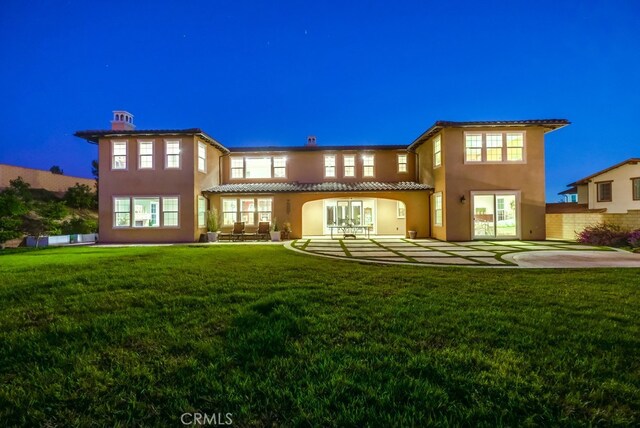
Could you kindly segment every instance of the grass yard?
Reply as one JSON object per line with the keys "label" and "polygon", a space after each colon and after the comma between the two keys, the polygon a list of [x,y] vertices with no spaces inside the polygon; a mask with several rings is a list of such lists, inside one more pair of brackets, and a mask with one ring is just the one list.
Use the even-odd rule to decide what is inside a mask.
{"label": "grass yard", "polygon": [[640,269],[546,270],[439,268],[361,264],[295,254],[279,246],[241,246],[73,248],[0,253],[0,419],[4,426],[142,425],[179,426],[184,412],[231,413],[234,426],[324,426],[511,425],[640,425]]}

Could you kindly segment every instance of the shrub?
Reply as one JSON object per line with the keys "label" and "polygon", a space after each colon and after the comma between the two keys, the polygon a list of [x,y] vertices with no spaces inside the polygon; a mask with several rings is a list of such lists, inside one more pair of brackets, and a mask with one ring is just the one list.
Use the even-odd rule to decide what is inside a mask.
{"label": "shrub", "polygon": [[64,199],[69,207],[81,209],[91,209],[97,206],[96,195],[88,185],[76,183],[74,186],[69,188],[65,194]]}
{"label": "shrub", "polygon": [[98,228],[97,221],[90,219],[84,219],[80,217],[74,217],[67,221],[66,221],[61,224],[62,234],[68,235],[73,234],[83,234],[96,233]]}
{"label": "shrub", "polygon": [[629,234],[628,239],[628,243],[631,247],[636,248],[640,248],[640,229],[636,229]]}
{"label": "shrub", "polygon": [[581,232],[577,234],[577,238],[578,242],[596,245],[619,247],[627,245],[629,232],[617,225],[608,223],[601,223],[596,225],[587,227]]}

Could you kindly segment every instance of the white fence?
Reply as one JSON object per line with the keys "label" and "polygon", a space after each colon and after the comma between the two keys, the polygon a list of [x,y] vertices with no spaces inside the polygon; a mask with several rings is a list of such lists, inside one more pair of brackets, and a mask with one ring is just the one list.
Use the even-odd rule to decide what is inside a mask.
{"label": "white fence", "polygon": [[[77,234],[69,235],[47,236],[39,237],[37,244],[38,247],[55,246],[61,246],[82,243],[91,243],[96,242],[98,238],[98,234],[92,233],[94,234]],[[26,247],[36,247],[36,237],[32,236],[28,236],[26,239]]]}

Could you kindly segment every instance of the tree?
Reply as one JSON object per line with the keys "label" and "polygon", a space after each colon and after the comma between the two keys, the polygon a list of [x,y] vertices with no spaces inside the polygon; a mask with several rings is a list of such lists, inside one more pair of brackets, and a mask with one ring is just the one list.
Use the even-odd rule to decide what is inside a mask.
{"label": "tree", "polygon": [[20,196],[17,190],[13,187],[9,187],[0,193],[0,245],[5,243],[8,240],[19,237],[21,235],[22,217],[28,210],[28,206]]}
{"label": "tree", "polygon": [[95,180],[96,196],[98,191],[99,175],[99,164],[98,160],[92,160],[91,166],[92,168],[92,173],[95,179]]}
{"label": "tree", "polygon": [[15,192],[16,196],[22,199],[23,201],[28,202],[30,201],[32,197],[30,184],[24,181],[20,175],[15,179],[9,181],[10,187],[4,191],[11,189]]}
{"label": "tree", "polygon": [[83,209],[94,209],[97,205],[97,199],[95,194],[88,185],[76,183],[74,186],[69,188],[65,194],[64,199],[69,207]]}
{"label": "tree", "polygon": [[60,220],[68,214],[68,210],[63,202],[48,202],[39,206],[36,211],[38,218],[31,217],[26,222],[26,228],[28,233],[36,238],[36,247],[39,247],[39,241],[42,236],[59,234],[61,230],[60,224]]}
{"label": "tree", "polygon": [[59,166],[55,165],[50,168],[50,172],[53,174],[62,175],[65,173],[63,171]]}

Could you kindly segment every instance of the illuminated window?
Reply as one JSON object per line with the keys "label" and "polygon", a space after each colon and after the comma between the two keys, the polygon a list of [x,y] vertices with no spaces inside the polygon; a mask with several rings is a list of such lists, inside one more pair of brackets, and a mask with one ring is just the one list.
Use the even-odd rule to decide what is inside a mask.
{"label": "illuminated window", "polygon": [[201,196],[198,196],[197,212],[198,216],[198,228],[202,228],[206,227],[206,218],[207,202],[205,198]]}
{"label": "illuminated window", "polygon": [[343,159],[344,161],[344,177],[355,177],[355,155],[344,155]]}
{"label": "illuminated window", "polygon": [[438,226],[442,226],[443,222],[442,196],[442,192],[439,192],[434,194],[434,225]]}
{"label": "illuminated window", "polygon": [[245,225],[254,225],[256,208],[255,199],[252,198],[248,199],[240,199],[239,203],[240,207],[240,221],[245,223]]}
{"label": "illuminated window", "polygon": [[263,158],[245,158],[245,178],[271,178],[271,170],[272,166],[270,157],[265,157]]}
{"label": "illuminated window", "polygon": [[524,133],[507,133],[506,135],[507,157],[507,161],[522,161],[524,158]]}
{"label": "illuminated window", "polygon": [[398,162],[398,172],[401,173],[405,173],[408,171],[407,160],[407,154],[398,154],[397,158]]}
{"label": "illuminated window", "polygon": [[465,134],[465,162],[482,162],[482,134]]}
{"label": "illuminated window", "polygon": [[231,158],[231,178],[243,178],[244,176],[244,159],[240,157],[240,158],[235,157],[237,158]]}
{"label": "illuminated window", "polygon": [[441,150],[441,136],[439,135],[434,138],[433,143],[433,163],[434,167],[438,167],[440,166],[442,161]]}
{"label": "illuminated window", "polygon": [[273,160],[273,176],[276,178],[286,178],[286,157],[274,157]]}
{"label": "illuminated window", "polygon": [[207,173],[206,172],[206,165],[207,161],[206,154],[206,147],[204,143],[198,142],[198,149],[197,147],[198,155],[198,171]]}
{"label": "illuminated window", "polygon": [[373,177],[374,175],[374,155],[372,154],[365,154],[362,156],[363,162],[363,177]]}
{"label": "illuminated window", "polygon": [[124,198],[114,198],[114,227],[130,227],[131,223],[130,202],[130,197]]}
{"label": "illuminated window", "polygon": [[112,142],[112,169],[116,170],[117,169],[127,169],[127,142]]}
{"label": "illuminated window", "polygon": [[502,151],[503,147],[502,134],[486,134],[486,161],[491,162],[498,162],[502,161]]}
{"label": "illuminated window", "polygon": [[271,222],[272,212],[272,198],[257,198],[257,208],[258,222]]}
{"label": "illuminated window", "polygon": [[237,210],[238,206],[237,199],[233,199],[223,198],[222,201],[223,221],[223,225],[233,225],[237,220]]}
{"label": "illuminated window", "polygon": [[178,221],[179,207],[179,199],[176,197],[163,197],[162,200],[163,222],[163,226],[175,227],[179,225]]}
{"label": "illuminated window", "polygon": [[336,156],[334,155],[325,155],[324,158],[324,168],[325,174],[324,172],[325,177],[330,178],[335,178],[336,176]]}
{"label": "illuminated window", "polygon": [[133,226],[141,228],[150,228],[159,227],[159,198],[133,198]]}
{"label": "illuminated window", "polygon": [[402,219],[406,217],[406,206],[403,202],[399,201],[397,201],[397,218]]}
{"label": "illuminated window", "polygon": [[153,168],[153,141],[140,141],[139,144],[139,169],[149,169]]}
{"label": "illuminated window", "polygon": [[180,141],[175,140],[173,141],[166,141],[166,161],[165,168],[180,168],[180,163],[181,159]]}

